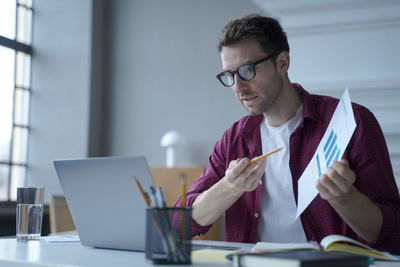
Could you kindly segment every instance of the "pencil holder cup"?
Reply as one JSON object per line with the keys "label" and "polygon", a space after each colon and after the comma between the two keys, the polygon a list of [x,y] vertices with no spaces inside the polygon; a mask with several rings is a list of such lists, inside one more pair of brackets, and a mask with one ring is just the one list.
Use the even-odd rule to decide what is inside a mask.
{"label": "pencil holder cup", "polygon": [[147,208],[146,213],[146,258],[150,260],[155,264],[187,264],[191,263],[191,232],[192,208]]}

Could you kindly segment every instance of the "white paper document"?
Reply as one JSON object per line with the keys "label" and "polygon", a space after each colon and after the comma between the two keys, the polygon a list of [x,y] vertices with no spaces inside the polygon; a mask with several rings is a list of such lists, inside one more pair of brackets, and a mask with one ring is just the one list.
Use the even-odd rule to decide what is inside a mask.
{"label": "white paper document", "polygon": [[80,240],[79,235],[59,235],[61,236],[56,235],[54,236],[45,236],[41,237],[41,239],[46,241],[47,242],[80,242]]}
{"label": "white paper document", "polygon": [[332,163],[334,160],[340,160],[351,138],[356,127],[356,125],[350,99],[348,89],[346,89],[339,102],[324,135],[321,140],[313,157],[298,181],[298,206],[296,218],[303,212],[317,195],[318,192],[314,184]]}

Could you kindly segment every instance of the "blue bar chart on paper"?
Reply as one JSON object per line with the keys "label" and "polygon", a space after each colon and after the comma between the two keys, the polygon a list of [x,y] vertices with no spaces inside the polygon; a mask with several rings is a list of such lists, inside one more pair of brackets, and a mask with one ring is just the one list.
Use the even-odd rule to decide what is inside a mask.
{"label": "blue bar chart on paper", "polygon": [[298,181],[298,208],[297,215],[298,217],[317,195],[318,192],[315,186],[316,181],[325,173],[327,168],[331,166],[333,162],[341,160],[344,152],[356,127],[354,116],[349,95],[348,90],[346,89],[334,112],[327,128],[316,150],[314,155]]}
{"label": "blue bar chart on paper", "polygon": [[321,150],[319,154],[317,150],[315,161],[315,165],[313,173],[313,181],[315,182],[316,179],[319,179],[324,172],[324,170],[330,166],[334,159],[335,161],[339,160],[339,157],[341,150],[337,142],[338,137],[338,133],[336,132],[332,129],[329,134],[328,140],[323,144],[323,152],[320,157]]}
{"label": "blue bar chart on paper", "polygon": [[329,167],[333,159],[337,161],[340,153],[340,148],[338,148],[338,146],[336,142],[337,138],[337,133],[336,133],[332,130],[329,136],[328,140],[324,146],[324,150],[326,163],[326,167]]}

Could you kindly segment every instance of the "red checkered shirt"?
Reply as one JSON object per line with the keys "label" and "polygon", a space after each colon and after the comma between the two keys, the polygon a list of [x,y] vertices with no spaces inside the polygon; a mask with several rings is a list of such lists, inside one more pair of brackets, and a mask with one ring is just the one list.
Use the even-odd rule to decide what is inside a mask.
{"label": "red checkered shirt", "polygon": [[[300,217],[307,240],[320,242],[323,237],[332,234],[341,234],[360,241],[381,250],[392,250],[400,248],[400,197],[395,181],[386,143],[380,127],[374,115],[365,107],[353,103],[352,105],[357,126],[343,157],[348,160],[351,168],[356,173],[356,180],[354,186],[380,207],[383,215],[383,224],[381,232],[377,241],[369,243],[360,238],[346,223],[330,205],[318,195],[305,210]],[[210,157],[209,162],[199,178],[193,184],[187,193],[187,205],[191,206],[198,195],[209,188],[223,178],[231,160],[245,157],[252,158],[262,154],[262,148],[260,132],[260,124],[264,118],[262,114],[255,116],[247,116],[232,125],[223,135],[222,139],[217,142]],[[297,202],[298,186],[298,180],[313,156],[320,141],[324,134],[339,100],[331,97],[310,94],[297,84],[293,84],[301,96],[303,107],[302,121],[290,137],[290,156],[289,165],[292,175],[294,196]],[[261,194],[263,185],[259,185],[254,191],[244,193],[225,213],[225,241],[256,243],[261,209]],[[193,221],[192,235],[200,235],[206,233],[211,226],[201,226]]]}

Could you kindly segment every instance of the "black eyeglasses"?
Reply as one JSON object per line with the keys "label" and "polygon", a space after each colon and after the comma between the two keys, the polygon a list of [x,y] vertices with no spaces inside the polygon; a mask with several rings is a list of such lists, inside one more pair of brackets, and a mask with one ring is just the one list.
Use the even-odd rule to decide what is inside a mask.
{"label": "black eyeglasses", "polygon": [[234,77],[235,73],[237,73],[239,77],[243,80],[248,81],[253,79],[256,75],[255,67],[256,65],[268,60],[279,54],[279,52],[271,54],[270,55],[258,61],[240,66],[234,71],[224,71],[220,73],[216,76],[217,78],[224,86],[229,87],[233,86],[235,82]]}

